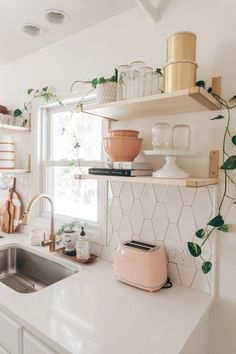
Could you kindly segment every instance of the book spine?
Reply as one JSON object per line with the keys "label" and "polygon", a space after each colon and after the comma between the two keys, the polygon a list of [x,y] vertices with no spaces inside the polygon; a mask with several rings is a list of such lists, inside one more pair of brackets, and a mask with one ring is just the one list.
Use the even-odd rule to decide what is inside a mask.
{"label": "book spine", "polygon": [[113,168],[124,169],[151,169],[151,168],[150,164],[146,163],[141,163],[125,162],[113,162]]}
{"label": "book spine", "polygon": [[98,175],[104,175],[113,176],[111,175],[118,176],[129,176],[133,175],[130,173],[132,172],[131,170],[117,169],[108,169],[96,168],[92,168],[88,170],[89,174]]}

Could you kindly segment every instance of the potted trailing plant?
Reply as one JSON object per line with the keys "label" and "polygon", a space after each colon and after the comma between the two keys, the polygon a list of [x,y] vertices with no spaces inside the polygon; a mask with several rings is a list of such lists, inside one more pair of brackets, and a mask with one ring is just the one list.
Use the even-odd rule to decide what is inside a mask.
{"label": "potted trailing plant", "polygon": [[[202,272],[206,274],[211,271],[212,267],[212,263],[209,259],[205,259],[203,255],[204,246],[209,238],[215,230],[226,233],[229,231],[229,225],[225,221],[222,213],[223,205],[228,198],[234,204],[236,204],[236,197],[230,194],[230,184],[233,184],[236,188],[236,181],[230,172],[236,169],[236,155],[231,155],[227,149],[230,144],[236,147],[236,135],[232,134],[231,119],[231,112],[236,106],[234,103],[236,100],[236,94],[228,101],[227,101],[218,95],[213,92],[211,88],[209,88],[208,91],[222,106],[226,111],[226,115],[222,115],[222,113],[210,119],[213,120],[226,119],[226,124],[223,136],[222,147],[222,163],[220,168],[223,172],[224,176],[223,193],[219,205],[217,213],[214,217],[210,219],[204,227],[196,231],[195,235],[197,240],[193,242],[188,242],[188,247],[189,251],[193,257],[200,257],[202,261]],[[204,87],[205,85],[204,81],[201,81],[196,84],[199,86]]]}
{"label": "potted trailing plant", "polygon": [[75,85],[75,84],[79,83],[87,84],[91,84],[92,88],[87,92],[85,93],[78,104],[76,108],[79,106],[82,106],[84,100],[86,96],[95,90],[96,90],[97,94],[97,103],[105,103],[115,101],[117,100],[117,87],[118,75],[118,71],[119,70],[115,69],[115,74],[108,78],[102,77],[97,77],[89,81],[87,81],[77,80],[72,83],[71,89],[70,91],[72,92]]}
{"label": "potted trailing plant", "polygon": [[21,124],[16,124],[24,127],[28,125],[30,120],[30,116],[31,104],[34,98],[40,97],[44,98],[46,102],[52,101],[56,101],[60,104],[63,105],[59,96],[53,93],[53,91],[47,86],[40,89],[35,89],[31,88],[27,90],[27,94],[30,96],[30,100],[26,103],[25,102],[23,108],[18,108],[14,110],[13,115],[15,119],[21,120]]}

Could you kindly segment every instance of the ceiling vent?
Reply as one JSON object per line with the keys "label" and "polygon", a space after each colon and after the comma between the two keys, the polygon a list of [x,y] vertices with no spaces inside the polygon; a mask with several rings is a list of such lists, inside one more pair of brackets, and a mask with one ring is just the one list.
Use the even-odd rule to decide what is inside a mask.
{"label": "ceiling vent", "polygon": [[32,36],[39,36],[43,34],[44,33],[44,29],[40,26],[36,24],[30,23],[26,24],[25,24],[22,29],[24,33],[25,33]]}
{"label": "ceiling vent", "polygon": [[63,11],[58,9],[49,9],[45,11],[46,13],[46,18],[50,23],[59,24],[64,24],[68,22],[69,20],[69,15]]}

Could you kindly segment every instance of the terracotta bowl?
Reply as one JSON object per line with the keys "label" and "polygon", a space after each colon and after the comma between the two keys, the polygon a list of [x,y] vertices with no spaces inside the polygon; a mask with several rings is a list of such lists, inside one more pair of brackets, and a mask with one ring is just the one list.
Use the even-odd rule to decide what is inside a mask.
{"label": "terracotta bowl", "polygon": [[109,136],[119,136],[134,137],[138,137],[139,133],[139,131],[133,130],[112,130],[110,131],[109,132]]}
{"label": "terracotta bowl", "polygon": [[118,136],[112,137],[112,136],[103,139],[104,145],[104,149],[111,161],[125,161],[123,162],[133,161],[139,153],[140,151],[143,139],[142,138],[134,137],[130,137]]}

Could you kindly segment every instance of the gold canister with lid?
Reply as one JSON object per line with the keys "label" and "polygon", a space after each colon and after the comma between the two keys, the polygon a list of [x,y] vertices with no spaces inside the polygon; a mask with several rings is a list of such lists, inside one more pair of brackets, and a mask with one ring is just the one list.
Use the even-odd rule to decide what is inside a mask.
{"label": "gold canister with lid", "polygon": [[178,90],[194,87],[196,84],[196,73],[198,65],[195,62],[191,61],[184,60],[180,61],[176,61],[168,63],[165,65],[164,69],[165,91],[166,93]]}
{"label": "gold canister with lid", "polygon": [[177,32],[168,37],[167,41],[166,60],[167,63],[175,61],[185,60],[190,61],[195,61],[196,59],[196,40],[197,38],[195,34],[191,32]]}

